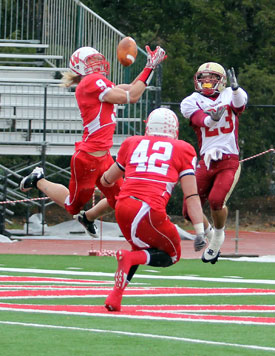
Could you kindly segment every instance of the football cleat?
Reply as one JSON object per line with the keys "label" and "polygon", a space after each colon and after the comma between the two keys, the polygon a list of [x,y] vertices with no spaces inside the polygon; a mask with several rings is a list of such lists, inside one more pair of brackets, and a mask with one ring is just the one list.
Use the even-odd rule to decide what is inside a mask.
{"label": "football cleat", "polygon": [[214,264],[217,262],[220,255],[220,248],[224,242],[225,236],[224,232],[218,236],[217,236],[215,232],[214,233],[208,246],[205,250],[201,258],[204,263],[208,263],[209,262],[213,264]]}
{"label": "football cleat", "polygon": [[128,256],[132,252],[125,250],[118,250],[116,254],[116,258],[118,262],[118,266],[117,270],[115,274],[115,287],[122,290],[126,287],[127,281],[127,276],[129,271],[131,267],[131,262]]}
{"label": "football cleat", "polygon": [[120,311],[121,309],[121,302],[123,294],[123,290],[119,289],[118,290],[115,286],[114,289],[112,291],[108,296],[105,301],[104,307],[109,311]]}
{"label": "football cleat", "polygon": [[93,237],[94,238],[98,238],[97,228],[94,222],[95,221],[89,221],[87,218],[84,210],[83,210],[79,212],[79,214],[74,215],[73,218],[77,220],[80,224],[81,223],[89,235]]}
{"label": "football cleat", "polygon": [[206,249],[203,254],[201,259],[203,259],[201,260],[205,263],[211,262],[209,263],[214,264],[217,262],[220,255],[220,249],[216,255],[212,249]]}
{"label": "football cleat", "polygon": [[44,178],[44,172],[43,168],[39,167],[36,167],[32,172],[32,173],[25,177],[24,177],[20,183],[20,190],[24,192],[26,192],[30,190],[35,187],[36,189],[37,187],[37,183],[40,179]]}

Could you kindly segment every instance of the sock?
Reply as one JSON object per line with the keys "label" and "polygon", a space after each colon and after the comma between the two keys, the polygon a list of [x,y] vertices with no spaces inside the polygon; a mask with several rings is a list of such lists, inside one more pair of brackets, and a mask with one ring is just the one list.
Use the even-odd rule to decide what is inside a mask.
{"label": "sock", "polygon": [[83,214],[83,222],[86,224],[93,222],[93,219],[92,221],[88,220],[85,211]]}
{"label": "sock", "polygon": [[89,222],[86,216],[86,214],[84,211],[83,216],[83,221],[84,223],[88,223]]}
{"label": "sock", "polygon": [[205,237],[209,240],[207,241],[211,241],[212,238],[214,234],[214,230],[211,224],[209,223],[208,227],[205,229]]}
{"label": "sock", "polygon": [[224,233],[225,227],[224,227],[220,229],[215,228],[214,231],[215,229],[215,235],[218,237],[220,237],[224,235]]}
{"label": "sock", "polygon": [[130,255],[131,263],[132,266],[137,265],[143,264],[141,265],[143,265],[147,263],[147,255],[145,251],[144,250],[140,250],[138,251],[131,251]]}
{"label": "sock", "polygon": [[127,285],[128,285],[131,280],[136,272],[139,266],[140,265],[133,265],[130,269],[127,276],[127,283],[126,281]]}

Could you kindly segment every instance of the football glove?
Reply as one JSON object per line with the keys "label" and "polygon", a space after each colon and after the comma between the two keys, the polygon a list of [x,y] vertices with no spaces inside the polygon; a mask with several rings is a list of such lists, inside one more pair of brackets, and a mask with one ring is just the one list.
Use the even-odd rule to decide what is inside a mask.
{"label": "football glove", "polygon": [[147,52],[147,62],[145,68],[155,69],[157,66],[158,65],[167,58],[165,51],[161,47],[157,46],[155,50],[153,51],[152,52],[149,46],[145,46],[145,48]]}
{"label": "football glove", "polygon": [[204,111],[204,113],[210,116],[212,120],[218,122],[220,120],[224,113],[225,109],[225,107],[218,107],[216,111]]}
{"label": "football glove", "polygon": [[194,241],[194,249],[196,252],[199,251],[205,247],[206,243],[206,241],[204,237],[204,234],[198,234],[200,235],[196,235],[196,237]]}
{"label": "football glove", "polygon": [[231,87],[233,91],[237,90],[239,87],[235,74],[234,68],[233,67],[227,71],[228,77],[230,84]]}

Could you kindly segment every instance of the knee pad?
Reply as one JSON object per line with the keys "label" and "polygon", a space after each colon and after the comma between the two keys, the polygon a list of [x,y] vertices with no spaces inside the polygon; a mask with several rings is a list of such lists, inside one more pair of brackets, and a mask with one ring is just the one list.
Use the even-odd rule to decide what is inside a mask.
{"label": "knee pad", "polygon": [[149,253],[150,257],[150,261],[148,265],[155,267],[168,267],[172,265],[173,263],[173,262],[170,256],[165,252],[161,250],[159,250],[155,248],[150,248],[146,250]]}

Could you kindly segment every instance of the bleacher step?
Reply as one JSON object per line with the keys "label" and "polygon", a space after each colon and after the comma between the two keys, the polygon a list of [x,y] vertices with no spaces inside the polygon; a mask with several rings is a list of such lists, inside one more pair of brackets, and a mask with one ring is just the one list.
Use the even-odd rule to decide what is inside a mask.
{"label": "bleacher step", "polygon": [[56,84],[60,84],[63,82],[59,79],[55,79],[51,78],[47,79],[41,78],[4,78],[0,77],[0,82],[13,83],[41,83]]}
{"label": "bleacher step", "polygon": [[63,59],[63,56],[59,55],[53,55],[35,54],[22,54],[4,53],[0,53],[0,58],[4,58],[19,59],[33,59],[52,60],[59,60]]}
{"label": "bleacher step", "polygon": [[0,70],[3,71],[24,71],[30,72],[28,71],[40,72],[38,71],[45,72],[60,72],[69,71],[69,68],[48,67],[30,67],[20,66],[22,67],[14,66],[0,66]]}
{"label": "bleacher step", "polygon": [[8,42],[2,42],[2,40],[0,40],[0,47],[4,47],[19,48],[44,48],[44,49],[49,47],[49,45],[48,44],[32,43],[28,43]]}

